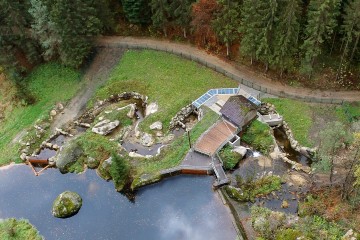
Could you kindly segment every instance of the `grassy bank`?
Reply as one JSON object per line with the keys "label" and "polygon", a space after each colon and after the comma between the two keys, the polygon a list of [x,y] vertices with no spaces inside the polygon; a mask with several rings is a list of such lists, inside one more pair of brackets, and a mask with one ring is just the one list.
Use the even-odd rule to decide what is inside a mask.
{"label": "grassy bank", "polygon": [[360,120],[360,103],[348,103],[341,105],[318,104],[308,103],[287,99],[278,98],[276,99],[273,98],[269,99],[262,99],[263,102],[268,102],[274,104],[279,114],[283,115],[284,119],[289,125],[293,133],[295,138],[301,145],[311,147],[316,146],[316,143],[320,141],[319,137],[319,133],[329,122],[338,121],[348,126],[349,126],[355,121]]}
{"label": "grassy bank", "polygon": [[17,143],[12,142],[15,136],[25,129],[31,126],[38,119],[50,113],[49,112],[56,102],[63,102],[68,100],[77,92],[80,79],[80,75],[77,71],[61,66],[56,63],[48,63],[40,66],[31,73],[25,80],[28,85],[28,90],[36,99],[36,103],[28,106],[23,106],[20,104],[15,105],[6,113],[6,117],[0,124],[0,166],[7,164],[10,162],[19,160],[17,150],[18,148]]}
{"label": "grassy bank", "polygon": [[309,131],[312,125],[312,111],[310,105],[306,103],[289,99],[273,98],[275,99],[264,99],[261,101],[268,102],[274,104],[278,113],[284,117],[284,119],[289,125],[296,139],[301,145],[306,146],[311,146],[313,145],[309,139]]}
{"label": "grassy bank", "polygon": [[0,239],[5,240],[24,240],[22,239],[30,240],[42,240],[43,238],[39,234],[39,233],[34,226],[33,226],[26,220],[20,219],[22,220],[18,220],[11,218],[12,219],[0,220]]}
{"label": "grassy bank", "polygon": [[[156,173],[161,170],[177,166],[182,161],[186,154],[189,150],[189,144],[187,135],[185,134],[177,139],[168,146],[160,155],[156,157],[151,159],[147,159],[139,160],[136,169],[136,174],[140,175],[144,173]],[[195,125],[191,131],[191,139],[193,145],[201,135],[205,131],[218,120],[219,116],[213,111],[208,111],[204,116],[202,120]]]}
{"label": "grassy bank", "polygon": [[159,120],[164,124],[164,130],[168,128],[171,119],[181,108],[190,103],[207,91],[212,88],[231,87],[236,87],[238,83],[194,62],[166,53],[148,50],[140,51],[134,51],[132,50],[125,53],[117,67],[113,71],[107,84],[97,92],[96,98],[101,99],[107,98],[111,94],[120,93],[126,91],[136,91],[149,97],[149,102],[157,102],[159,106],[159,111],[146,119],[142,124],[142,129],[146,131],[151,123]]}

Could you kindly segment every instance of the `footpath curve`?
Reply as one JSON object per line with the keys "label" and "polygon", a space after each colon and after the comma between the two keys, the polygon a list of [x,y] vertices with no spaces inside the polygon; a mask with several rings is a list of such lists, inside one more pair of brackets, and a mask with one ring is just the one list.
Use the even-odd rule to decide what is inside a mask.
{"label": "footpath curve", "polygon": [[260,75],[254,72],[244,65],[232,64],[193,46],[186,44],[148,38],[123,37],[119,36],[107,36],[105,37],[100,37],[96,42],[96,47],[117,48],[140,49],[149,49],[168,52],[197,62],[227,76],[237,81],[242,84],[259,91],[265,94],[269,94],[281,97],[289,98],[307,102],[328,103],[341,104],[345,102],[349,102],[360,101],[360,91],[325,91],[287,86]]}

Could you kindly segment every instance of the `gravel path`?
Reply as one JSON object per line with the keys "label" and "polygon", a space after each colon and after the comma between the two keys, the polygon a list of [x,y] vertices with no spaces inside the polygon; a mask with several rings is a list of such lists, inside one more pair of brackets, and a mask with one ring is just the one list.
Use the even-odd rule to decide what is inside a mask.
{"label": "gravel path", "polygon": [[108,78],[111,71],[119,61],[125,50],[126,49],[120,48],[98,48],[97,51],[98,51],[86,71],[83,77],[83,82],[79,92],[76,95],[65,108],[63,114],[57,115],[52,125],[52,129],[59,128],[70,121],[74,120],[86,107],[87,103],[94,93],[98,87],[102,85]]}
{"label": "gravel path", "polygon": [[244,84],[262,92],[282,97],[293,98],[306,101],[330,103],[341,103],[344,101],[360,101],[360,91],[323,91],[312,89],[292,87],[270,79],[259,73],[254,72],[248,67],[223,60],[202,50],[187,44],[177,43],[164,40],[159,40],[147,38],[121,37],[117,36],[116,36],[98,38],[97,45],[103,47],[116,48],[121,47],[137,49],[151,49],[169,52],[199,62]]}

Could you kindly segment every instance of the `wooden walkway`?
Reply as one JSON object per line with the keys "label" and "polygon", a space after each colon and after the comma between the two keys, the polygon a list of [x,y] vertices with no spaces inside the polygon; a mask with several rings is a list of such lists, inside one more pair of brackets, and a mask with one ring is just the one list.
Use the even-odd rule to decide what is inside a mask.
{"label": "wooden walkway", "polygon": [[217,179],[214,184],[215,187],[219,187],[223,185],[228,184],[230,181],[227,177],[223,168],[223,167],[222,163],[217,155],[216,154],[213,158],[212,156],[212,166],[214,170],[215,174],[217,178]]}

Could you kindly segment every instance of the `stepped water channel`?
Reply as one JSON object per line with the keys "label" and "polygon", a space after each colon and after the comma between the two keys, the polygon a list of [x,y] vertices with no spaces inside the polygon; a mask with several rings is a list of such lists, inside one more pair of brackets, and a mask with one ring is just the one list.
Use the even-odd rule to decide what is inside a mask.
{"label": "stepped water channel", "polygon": [[[115,191],[112,182],[106,182],[96,175],[96,171],[88,170],[82,174],[61,174],[57,169],[48,169],[40,177],[35,177],[27,166],[21,165],[0,170],[0,219],[13,217],[29,219],[46,239],[135,239],[179,239],[210,239],[218,239],[231,240],[236,239],[236,231],[233,225],[230,212],[223,204],[217,193],[212,190],[211,186],[214,179],[210,176],[178,176],[163,181],[157,184],[142,188],[137,192],[135,201],[131,202],[123,195]],[[83,205],[78,214],[73,217],[65,219],[54,218],[51,214],[51,206],[57,195],[66,190],[78,192],[83,199]]]}

